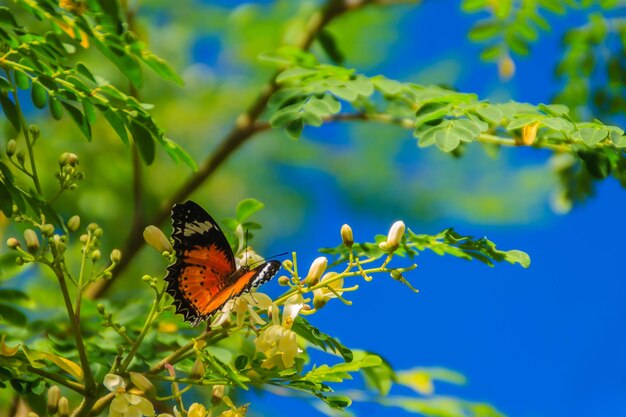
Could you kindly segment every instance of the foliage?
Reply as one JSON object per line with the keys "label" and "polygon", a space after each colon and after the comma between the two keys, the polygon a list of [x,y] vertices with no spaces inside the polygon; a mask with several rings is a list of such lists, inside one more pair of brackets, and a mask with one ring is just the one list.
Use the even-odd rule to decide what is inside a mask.
{"label": "foliage", "polygon": [[[502,250],[486,238],[472,238],[447,229],[435,235],[417,234],[399,221],[372,242],[355,242],[350,226],[341,227],[342,244],[320,251],[335,257],[330,266],[326,257],[317,257],[305,275],[295,252],[281,265],[287,273],[276,280],[286,291],[273,299],[259,292],[232,299],[204,330],[192,329],[175,316],[160,273],[153,273],[138,254],[145,241],[157,250],[149,264],[161,271],[176,259],[169,241],[156,226],[164,223],[171,207],[198,189],[245,141],[270,128],[280,128],[296,140],[306,127],[341,121],[380,122],[411,129],[419,147],[432,146],[458,157],[474,142],[487,147],[536,147],[564,158],[559,174],[571,201],[590,195],[592,182],[613,175],[626,186],[625,131],[597,120],[581,121],[563,104],[490,103],[454,89],[396,81],[382,75],[368,76],[343,66],[346,55],[330,22],[367,7],[382,7],[397,2],[369,0],[347,2],[336,0],[301,6],[289,26],[300,30],[290,45],[261,54],[260,60],[278,67],[252,105],[238,116],[232,128],[211,153],[188,151],[167,136],[150,106],[139,97],[159,94],[167,81],[180,86],[184,81],[165,60],[149,51],[134,9],[126,1],[88,0],[39,1],[19,0],[0,8],[0,100],[8,138],[0,162],[0,207],[11,237],[1,258],[0,319],[3,325],[0,347],[0,382],[4,412],[16,401],[38,414],[86,416],[110,411],[110,415],[151,415],[157,409],[191,417],[244,415],[248,405],[234,405],[237,391],[257,388],[294,396],[301,394],[341,411],[354,401],[365,400],[429,416],[501,416],[495,407],[435,394],[434,381],[464,383],[463,377],[449,370],[417,368],[398,372],[379,354],[353,349],[311,324],[305,317],[321,313],[328,302],[351,303],[347,296],[378,274],[386,274],[417,292],[407,278],[417,265],[406,262],[423,251],[494,265],[503,261],[529,268],[531,258],[519,250]],[[565,11],[553,1],[539,1],[537,6],[513,11],[511,2],[464,1],[464,11],[493,8],[493,19],[474,28],[469,37],[479,41],[502,37],[498,51],[527,53],[527,43],[537,38],[531,22],[543,26],[537,7],[557,12]],[[100,186],[105,191],[107,174],[127,182],[126,171],[133,179],[132,218],[121,227],[91,223],[81,226],[81,218],[73,212],[90,188],[82,186],[92,172],[106,178]],[[234,216],[222,223],[240,266],[262,258],[246,245],[260,224],[252,219],[264,205],[249,197],[237,205]],[[157,162],[160,149],[195,171],[173,191],[159,181],[143,181],[144,167]],[[51,153],[50,133],[69,120],[78,128],[67,132],[64,147],[93,150],[87,164],[73,152]],[[144,276],[136,299],[125,303],[119,300],[136,294],[110,288],[113,282],[132,277],[130,266]],[[124,164],[111,163],[107,136],[124,145]],[[359,390],[342,391],[343,383],[359,374],[363,383]],[[598,43],[598,17],[593,35],[573,37],[583,45]],[[399,385],[414,390],[415,396],[396,396],[392,390]],[[313,353],[315,349],[327,352],[321,364]],[[564,71],[572,80],[587,75]],[[100,221],[89,209],[81,216]],[[297,6],[289,5],[281,11],[286,16]],[[212,397],[190,405],[191,398]],[[196,166],[197,155],[207,158]],[[145,207],[152,207],[149,222]]]}

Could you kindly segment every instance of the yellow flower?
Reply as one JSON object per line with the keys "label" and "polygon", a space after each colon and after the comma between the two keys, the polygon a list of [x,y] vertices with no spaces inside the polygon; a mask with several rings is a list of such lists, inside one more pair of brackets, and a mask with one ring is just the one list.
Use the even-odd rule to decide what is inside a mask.
{"label": "yellow flower", "polygon": [[126,393],[125,381],[119,376],[114,374],[107,374],[104,379],[103,385],[116,396],[112,401],[110,406],[109,417],[132,417],[153,416],[155,413],[154,408],[151,402],[145,398],[138,395]]}
{"label": "yellow flower", "polygon": [[262,330],[254,342],[257,351],[263,353],[266,357],[262,365],[263,368],[270,369],[276,366],[285,369],[293,366],[297,354],[302,351],[298,347],[296,334],[291,329],[293,323],[299,312],[304,307],[304,302],[301,294],[295,294],[287,300],[283,309],[283,315],[282,322],[279,322],[278,309],[277,305],[272,305],[269,311],[271,312],[273,324]]}
{"label": "yellow flower", "polygon": [[204,405],[197,403],[193,403],[190,407],[188,411],[187,417],[205,417],[207,413],[207,411]]}

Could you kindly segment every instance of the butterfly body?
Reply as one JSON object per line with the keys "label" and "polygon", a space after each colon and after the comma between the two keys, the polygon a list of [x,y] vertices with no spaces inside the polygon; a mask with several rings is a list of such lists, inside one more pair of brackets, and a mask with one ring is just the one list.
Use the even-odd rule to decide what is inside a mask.
{"label": "butterfly body", "polygon": [[169,266],[165,279],[167,286],[166,291],[173,296],[176,313],[182,314],[185,320],[190,322],[194,326],[214,315],[230,300],[269,280],[280,269],[280,261],[270,261],[253,268],[246,266],[236,267],[234,254],[224,234],[217,223],[207,212],[194,202],[188,200],[186,203],[173,205],[172,213],[174,249],[176,253],[176,262]]}

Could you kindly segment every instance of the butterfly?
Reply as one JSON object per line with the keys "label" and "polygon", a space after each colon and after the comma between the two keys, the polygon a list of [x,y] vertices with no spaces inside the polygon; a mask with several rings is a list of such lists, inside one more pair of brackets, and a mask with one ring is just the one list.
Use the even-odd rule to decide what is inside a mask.
{"label": "butterfly", "polygon": [[243,265],[237,269],[233,252],[224,234],[215,220],[201,207],[193,201],[188,201],[182,204],[174,204],[171,215],[173,226],[172,239],[173,237],[176,261],[168,267],[165,279],[167,283],[167,293],[173,296],[176,313],[184,315],[184,320],[195,326],[201,322],[210,318],[216,313],[230,300],[270,280],[280,268],[281,263],[276,260],[265,262],[253,268]]}

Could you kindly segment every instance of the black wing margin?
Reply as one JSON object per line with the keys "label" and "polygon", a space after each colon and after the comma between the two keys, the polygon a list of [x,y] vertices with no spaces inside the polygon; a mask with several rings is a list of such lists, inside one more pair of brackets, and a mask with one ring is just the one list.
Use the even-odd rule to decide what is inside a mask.
{"label": "black wing margin", "polygon": [[167,285],[166,292],[174,298],[175,312],[183,315],[184,320],[196,325],[203,319],[198,312],[184,296],[179,283],[179,278],[186,266],[184,259],[184,251],[198,246],[203,247],[213,244],[220,248],[227,257],[230,264],[235,268],[234,254],[224,234],[215,220],[201,207],[192,200],[181,204],[175,204],[172,209],[171,214],[173,228],[172,237],[174,241],[173,247],[176,255],[176,260],[172,265],[168,266],[165,278]]}

